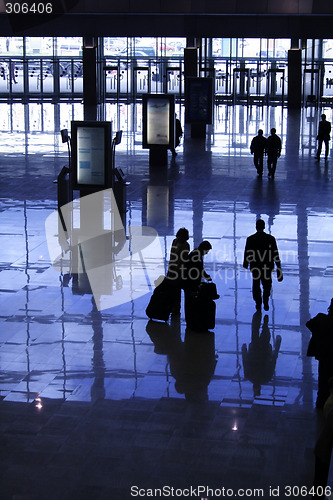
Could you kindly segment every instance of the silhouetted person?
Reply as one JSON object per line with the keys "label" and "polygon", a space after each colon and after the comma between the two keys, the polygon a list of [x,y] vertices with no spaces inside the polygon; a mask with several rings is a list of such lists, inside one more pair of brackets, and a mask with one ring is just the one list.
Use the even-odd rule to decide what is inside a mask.
{"label": "silhouetted person", "polygon": [[[253,279],[252,290],[253,298],[256,304],[257,311],[259,310],[263,301],[265,310],[269,311],[269,305],[268,303],[270,295],[272,283],[271,275],[275,264],[277,269],[277,275],[278,281],[283,281],[283,276],[279,254],[276,241],[274,237],[264,232],[265,222],[260,218],[256,223],[257,232],[247,238],[244,254],[243,268],[248,269],[249,266]],[[262,284],[263,290],[263,296],[262,298],[260,284]]]}
{"label": "silhouetted person", "polygon": [[267,140],[263,135],[263,130],[259,129],[258,131],[258,135],[253,138],[251,142],[250,150],[253,155],[253,159],[257,172],[260,177],[262,177],[263,171],[263,162],[264,154],[266,150]]}
{"label": "silhouetted person", "polygon": [[329,385],[329,381],[330,377],[333,377],[333,297],[328,308],[328,314],[320,313],[306,323],[307,328],[311,331],[312,335],[309,344],[307,352],[307,356],[314,357],[318,360],[318,388],[316,406],[318,408],[322,408],[326,400],[330,394]]}
{"label": "silhouetted person", "polygon": [[174,295],[174,304],[172,309],[172,313],[179,314],[181,305],[181,297],[182,275],[185,271],[188,260],[188,256],[190,248],[188,241],[189,237],[189,233],[187,229],[183,227],[178,230],[176,234],[176,238],[173,240],[170,252],[170,257],[168,269],[167,278],[172,281],[175,286]]}
{"label": "silhouetted person", "polygon": [[180,143],[180,138],[182,137],[183,133],[180,120],[177,118],[176,117],[175,124],[175,148],[172,149],[171,148],[172,156],[176,156],[177,154],[177,152],[175,150],[176,147],[178,147]]}
{"label": "silhouetted person", "polygon": [[325,147],[325,159],[329,158],[328,157],[329,148],[329,144],[331,129],[331,124],[330,122],[326,120],[326,115],[322,113],[321,118],[322,119],[319,123],[317,139],[318,141],[318,151],[317,149],[316,159],[319,160],[320,158],[322,148],[322,144],[324,141]]}
{"label": "silhouetted person", "polygon": [[186,330],[185,335],[184,342],[182,342],[180,321],[179,317],[173,316],[171,320],[170,324],[150,320],[146,326],[146,331],[150,338],[154,344],[154,351],[156,354],[167,355],[170,372],[175,381],[175,388],[179,394],[185,394],[186,399],[193,401],[207,401],[208,397],[207,388],[214,373],[217,362],[215,354],[215,338],[214,334],[206,335]]}
{"label": "silhouetted person", "polygon": [[267,154],[268,176],[274,179],[276,169],[277,161],[281,154],[281,150],[282,146],[280,137],[276,135],[276,129],[272,127],[271,131],[271,135],[267,139],[267,144],[266,148]]}
{"label": "silhouetted person", "polygon": [[206,273],[203,267],[203,257],[210,251],[212,247],[209,241],[205,241],[200,242],[199,246],[189,253],[188,258],[185,280],[185,290],[192,292],[196,292],[198,289],[202,279],[209,281],[211,281],[211,277]]}
{"label": "silhouetted person", "polygon": [[279,350],[281,343],[281,336],[277,335],[275,344],[273,349],[270,340],[271,337],[268,325],[268,315],[264,315],[264,320],[262,326],[262,331],[260,335],[261,316],[261,312],[258,311],[253,315],[252,322],[251,341],[248,347],[244,343],[242,347],[242,358],[245,378],[252,382],[253,386],[253,392],[255,397],[260,396],[261,392],[261,385],[269,383],[273,377]]}

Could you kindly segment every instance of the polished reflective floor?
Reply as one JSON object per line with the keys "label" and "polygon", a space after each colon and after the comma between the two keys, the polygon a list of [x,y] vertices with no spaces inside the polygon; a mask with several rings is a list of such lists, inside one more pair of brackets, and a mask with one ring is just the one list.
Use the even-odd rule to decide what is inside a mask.
{"label": "polished reflective floor", "polygon": [[[3,126],[0,161],[1,203],[0,287],[1,451],[0,483],[2,499],[101,499],[122,500],[152,497],[151,490],[174,487],[178,497],[187,498],[188,488],[193,487],[192,498],[219,498],[222,488],[237,491],[262,489],[262,499],[274,496],[272,489],[283,498],[290,497],[286,485],[311,486],[313,475],[313,449],[322,415],[315,408],[318,362],[305,356],[310,335],[304,324],[312,315],[326,311],[333,293],[333,157],[315,162],[316,133],[321,111],[310,107],[298,114],[279,108],[221,106],[215,109],[215,126],[208,126],[206,140],[191,139],[188,126],[176,157],[169,156],[169,167],[149,167],[149,151],[141,149],[141,108],[108,109],[115,129],[123,128],[123,140],[116,150],[116,166],[122,169],[128,182],[125,228],[127,237],[134,226],[148,226],[156,229],[162,257],[158,265],[158,274],[165,275],[172,239],[180,226],[189,228],[191,249],[207,238],[213,247],[204,264],[216,283],[220,296],[216,303],[216,327],[209,334],[186,331],[183,306],[180,317],[173,317],[167,324],[149,321],[144,312],[153,290],[149,280],[135,281],[133,296],[114,307],[98,308],[90,293],[51,260],[47,243],[47,221],[57,208],[57,175],[67,162],[67,149],[51,119],[47,130],[41,109],[32,105],[14,112],[21,120],[21,128]],[[266,230],[277,238],[285,281],[278,283],[274,274],[269,311],[256,312],[251,292],[251,276],[242,267],[245,238],[254,232],[258,215],[266,221]],[[271,127],[275,127],[284,144],[274,180],[257,177],[249,149],[250,141],[260,127],[267,136]],[[53,108],[51,114],[63,128],[75,112]],[[122,286],[122,265],[115,269],[114,297]],[[76,107],[75,118],[82,119],[82,110]],[[327,117],[331,122],[331,109],[326,109]]]}

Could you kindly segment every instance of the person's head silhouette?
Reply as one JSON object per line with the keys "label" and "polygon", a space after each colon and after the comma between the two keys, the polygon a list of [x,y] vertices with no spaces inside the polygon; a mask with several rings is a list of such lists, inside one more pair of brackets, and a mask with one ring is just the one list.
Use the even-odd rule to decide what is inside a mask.
{"label": "person's head silhouette", "polygon": [[199,244],[198,249],[201,253],[202,255],[206,255],[212,248],[212,246],[209,241],[205,240]]}
{"label": "person's head silhouette", "polygon": [[265,227],[265,223],[262,219],[258,219],[256,222],[256,230],[259,231],[263,231]]}
{"label": "person's head silhouette", "polygon": [[184,227],[183,227],[179,229],[176,234],[176,238],[182,241],[187,241],[189,238],[189,234],[188,230]]}

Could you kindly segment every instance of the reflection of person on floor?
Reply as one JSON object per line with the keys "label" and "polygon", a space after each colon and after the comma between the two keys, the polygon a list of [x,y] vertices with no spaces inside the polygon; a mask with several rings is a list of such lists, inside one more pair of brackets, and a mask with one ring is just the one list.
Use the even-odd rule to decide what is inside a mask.
{"label": "reflection of person on floor", "polygon": [[[174,149],[180,145],[180,140],[183,134],[183,133],[180,120],[177,118],[176,118],[175,123],[175,148],[171,148],[172,156],[176,156],[177,154],[176,150]],[[175,116],[177,117],[177,115]]]}
{"label": "reflection of person on floor", "polygon": [[207,401],[208,397],[207,388],[214,374],[215,368],[217,363],[215,353],[215,337],[213,333],[207,334],[198,333],[186,330],[184,342],[181,341],[180,318],[176,316],[172,316],[170,324],[151,320],[147,323],[146,330],[154,345],[154,352],[163,355],[167,355],[171,375],[175,380],[175,389],[180,394],[184,394],[186,399],[192,401]]}
{"label": "reflection of person on floor", "polygon": [[269,383],[273,376],[281,342],[281,337],[279,334],[276,338],[274,349],[274,351],[270,343],[270,331],[268,325],[268,315],[265,315],[261,334],[259,332],[261,321],[261,312],[257,312],[253,315],[252,322],[252,328],[251,341],[248,348],[244,343],[242,347],[242,356],[244,372],[244,377],[253,383],[253,392],[255,397],[260,395],[261,391],[261,385]]}
{"label": "reflection of person on floor", "polygon": [[[326,401],[323,408],[324,426],[318,439],[315,448],[315,467],[314,484],[315,490],[319,492],[313,498],[326,498],[325,492],[325,488],[327,485],[329,473],[332,452],[333,444],[333,377],[329,381],[330,395]],[[322,487],[322,494],[320,494],[320,487]]]}
{"label": "reflection of person on floor", "polygon": [[[276,264],[278,281],[283,281],[283,276],[279,254],[276,241],[274,237],[264,232],[265,222],[260,218],[256,223],[257,232],[247,238],[244,254],[243,268],[248,269],[249,266],[253,277],[252,293],[258,311],[261,307],[262,301],[263,300],[265,311],[269,310],[269,300],[272,283],[271,274]],[[263,298],[262,298],[260,284],[262,284],[263,290]]]}
{"label": "reflection of person on floor", "polygon": [[180,314],[181,300],[181,288],[182,284],[181,273],[185,270],[190,248],[188,241],[189,237],[189,233],[187,229],[183,227],[178,230],[176,234],[176,238],[173,240],[172,245],[170,252],[170,257],[167,275],[167,278],[172,281],[175,285],[174,294],[174,302],[172,310],[172,313],[176,314]]}
{"label": "reflection of person on floor", "polygon": [[[207,334],[197,333],[186,329],[184,343],[184,361],[183,370],[179,373],[175,383],[175,387],[178,393],[185,394],[186,400],[193,402],[201,402],[208,401],[208,386],[214,374],[217,362],[215,351],[215,337],[213,333]],[[171,361],[170,366],[171,369]]]}
{"label": "reflection of person on floor", "polygon": [[264,154],[266,150],[267,139],[263,136],[263,130],[259,129],[258,131],[258,135],[253,138],[251,142],[250,150],[253,155],[253,161],[259,176],[262,177],[263,171],[263,162]]}
{"label": "reflection of person on floor", "polygon": [[326,115],[322,113],[321,118],[322,120],[319,122],[317,139],[318,141],[318,148],[316,156],[316,159],[319,160],[320,158],[322,148],[322,144],[324,141],[325,147],[325,159],[329,158],[328,157],[329,148],[329,144],[331,129],[331,124],[330,122],[326,120]]}
{"label": "reflection of person on floor", "polygon": [[272,127],[271,131],[271,135],[267,139],[266,152],[267,150],[267,156],[268,176],[274,179],[276,169],[277,161],[281,154],[282,144],[281,146],[281,141],[280,137],[276,135],[276,129]]}
{"label": "reflection of person on floor", "polygon": [[333,375],[333,297],[328,308],[328,314],[320,313],[306,323],[307,328],[311,331],[312,335],[308,347],[307,356],[314,357],[318,360],[318,388],[316,406],[318,408],[322,408],[330,393],[329,388],[328,381]]}

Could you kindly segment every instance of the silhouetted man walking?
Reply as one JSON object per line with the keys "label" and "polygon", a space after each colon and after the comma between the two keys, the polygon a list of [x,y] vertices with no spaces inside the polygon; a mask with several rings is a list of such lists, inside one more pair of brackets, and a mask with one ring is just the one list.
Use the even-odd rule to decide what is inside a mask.
{"label": "silhouetted man walking", "polygon": [[[243,268],[247,269],[249,265],[253,280],[252,291],[254,301],[255,301],[257,310],[261,310],[261,305],[263,300],[265,310],[269,311],[269,305],[268,303],[270,295],[272,283],[271,275],[275,264],[277,269],[277,275],[278,281],[283,281],[283,275],[276,241],[274,237],[264,232],[265,224],[263,220],[259,219],[256,223],[256,228],[257,232],[247,238],[244,254]],[[260,284],[262,284],[263,290],[263,296],[262,298]]]}
{"label": "silhouetted man walking", "polygon": [[325,159],[327,159],[329,150],[329,144],[331,129],[331,124],[330,122],[326,120],[326,115],[322,113],[321,118],[321,122],[319,122],[318,133],[317,137],[318,143],[318,148],[316,156],[316,159],[319,160],[320,158],[322,148],[322,144],[324,141],[325,147]]}
{"label": "silhouetted man walking", "polygon": [[253,138],[251,142],[250,150],[252,155],[254,155],[253,159],[257,172],[260,177],[262,177],[263,171],[263,160],[264,154],[266,150],[267,139],[263,136],[263,130],[259,129],[258,131],[258,135]]}
{"label": "silhouetted man walking", "polygon": [[268,176],[274,179],[277,161],[281,154],[281,141],[280,137],[276,135],[276,129],[272,127],[271,131],[271,135],[267,139],[267,149],[266,147],[267,154]]}

